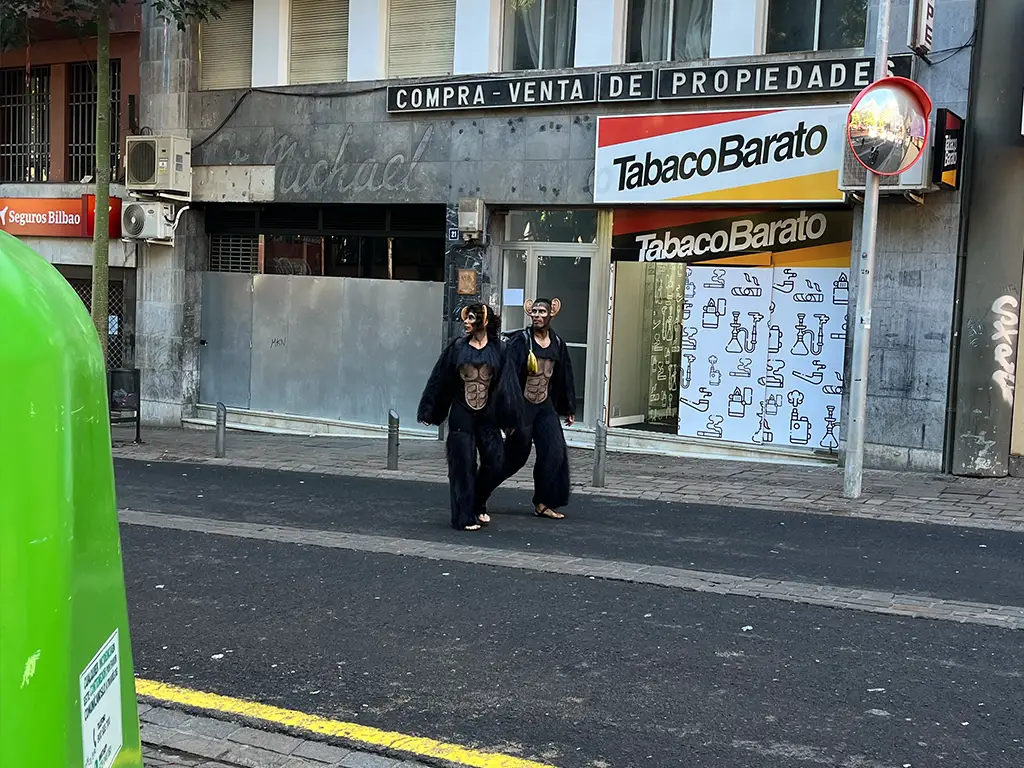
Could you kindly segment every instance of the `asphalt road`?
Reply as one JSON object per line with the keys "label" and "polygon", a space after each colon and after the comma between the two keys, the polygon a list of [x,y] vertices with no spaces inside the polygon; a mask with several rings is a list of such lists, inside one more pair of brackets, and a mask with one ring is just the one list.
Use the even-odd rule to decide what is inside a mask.
{"label": "asphalt road", "polygon": [[[1018,631],[911,619],[601,580],[124,525],[122,532],[136,667],[140,676],[372,725],[527,756],[565,768],[656,766],[714,766],[722,768],[897,767],[1018,768],[1024,764],[1024,651]],[[389,498],[374,501],[373,531],[407,515],[423,527],[395,483],[396,508]],[[344,519],[365,507],[354,490],[334,513]],[[121,466],[122,502],[137,492],[124,489],[126,470]],[[264,511],[276,499],[254,497]],[[251,491],[267,491],[246,474]],[[194,493],[178,492],[186,506]]]}
{"label": "asphalt road", "polygon": [[528,491],[500,489],[490,505],[494,524],[481,533],[457,533],[450,528],[446,485],[167,463],[146,463],[122,460],[115,462],[119,506],[144,511],[238,521],[442,541],[546,553],[554,553],[897,592],[951,599],[1014,605],[1024,605],[1024,534],[860,519],[576,495],[564,521],[540,520],[532,516]]}

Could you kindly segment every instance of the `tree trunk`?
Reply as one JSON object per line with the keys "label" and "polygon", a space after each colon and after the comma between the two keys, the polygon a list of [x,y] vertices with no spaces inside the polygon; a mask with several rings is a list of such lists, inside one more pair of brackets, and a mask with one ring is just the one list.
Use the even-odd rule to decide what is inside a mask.
{"label": "tree trunk", "polygon": [[92,278],[91,313],[100,341],[105,361],[107,355],[109,332],[108,308],[109,300],[109,276],[108,271],[111,162],[111,137],[110,28],[110,14],[111,0],[97,0],[95,16],[97,35],[96,81],[97,85],[96,130],[95,206],[94,248]]}

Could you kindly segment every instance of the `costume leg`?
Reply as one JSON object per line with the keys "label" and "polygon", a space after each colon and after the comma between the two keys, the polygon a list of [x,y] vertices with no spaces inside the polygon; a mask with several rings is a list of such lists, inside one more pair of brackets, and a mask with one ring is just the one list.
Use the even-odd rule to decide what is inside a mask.
{"label": "costume leg", "polygon": [[537,452],[537,458],[534,469],[534,479],[535,491],[533,499],[534,505],[542,504],[554,510],[564,506],[569,502],[570,492],[570,483],[568,453],[559,417],[552,408],[542,408],[538,414],[534,426],[533,437]]}
{"label": "costume leg", "polygon": [[523,423],[505,440],[504,449],[504,459],[499,484],[510,478],[523,468],[528,461],[531,449],[534,427],[534,421],[537,409],[531,404],[526,404],[523,411]]}
{"label": "costume leg", "polygon": [[474,505],[476,462],[476,444],[471,417],[456,405],[452,410],[449,420],[449,432],[446,446],[451,503],[451,524],[453,528],[461,529],[469,525],[477,524]]}
{"label": "costume leg", "polygon": [[504,447],[500,430],[493,422],[481,420],[477,424],[476,433],[476,447],[479,453],[479,467],[476,477],[476,487],[475,510],[480,511],[486,504],[490,496],[503,479]]}

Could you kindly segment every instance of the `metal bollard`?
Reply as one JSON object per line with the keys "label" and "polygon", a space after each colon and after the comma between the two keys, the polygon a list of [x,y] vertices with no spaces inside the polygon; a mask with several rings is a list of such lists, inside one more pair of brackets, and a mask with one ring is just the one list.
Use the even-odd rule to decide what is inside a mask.
{"label": "metal bollard", "polygon": [[225,440],[227,411],[226,406],[221,402],[216,403],[216,431],[215,454],[216,458],[223,458],[225,455]]}
{"label": "metal bollard", "polygon": [[595,433],[595,438],[594,461],[592,483],[593,487],[604,487],[605,483],[605,472],[607,448],[607,427],[604,421],[599,421]]}
{"label": "metal bollard", "polygon": [[387,456],[387,470],[398,470],[399,444],[399,416],[396,411],[391,409],[388,415],[388,433]]}

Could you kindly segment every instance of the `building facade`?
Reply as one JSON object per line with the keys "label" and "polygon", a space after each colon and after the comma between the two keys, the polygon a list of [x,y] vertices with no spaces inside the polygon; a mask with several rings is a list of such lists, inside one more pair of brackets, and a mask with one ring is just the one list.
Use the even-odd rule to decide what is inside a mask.
{"label": "building facade", "polygon": [[[235,0],[219,19],[183,34],[141,6],[140,125],[192,138],[193,198],[176,231],[174,246],[139,246],[138,351],[145,419],[166,424],[209,420],[218,400],[255,428],[337,433],[379,431],[394,408],[409,432],[420,387],[463,302],[482,299],[501,309],[505,330],[524,325],[523,298],[556,294],[564,304],[556,325],[570,346],[582,407],[571,440],[587,445],[599,420],[608,421],[610,445],[629,450],[810,462],[841,458],[856,297],[861,209],[843,135],[848,104],[872,76],[877,2],[863,0]],[[1020,64],[1005,54],[1024,13],[973,0],[936,0],[930,55],[923,59],[907,49],[911,8],[894,2],[890,71],[918,80],[940,108],[966,121],[951,171],[960,177],[917,196],[890,186],[881,203],[865,459],[872,467],[1005,475],[1024,449],[1024,409],[1014,409],[1023,246],[1012,190],[1024,183],[1019,134],[971,73],[1024,86]],[[486,220],[469,240],[459,230],[458,203],[466,198],[483,201]],[[995,173],[1001,181],[993,194],[978,192]]]}

